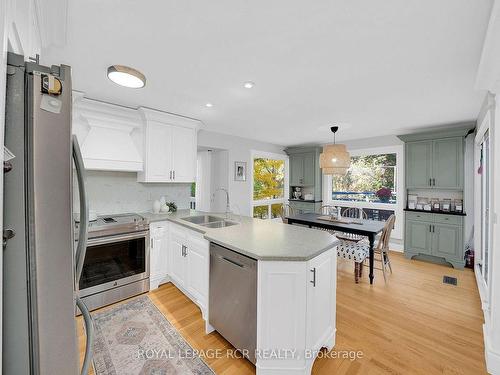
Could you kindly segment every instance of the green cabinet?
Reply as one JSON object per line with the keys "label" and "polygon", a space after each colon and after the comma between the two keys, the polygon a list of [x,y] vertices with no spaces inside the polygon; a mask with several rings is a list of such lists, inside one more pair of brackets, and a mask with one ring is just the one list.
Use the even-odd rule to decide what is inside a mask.
{"label": "green cabinet", "polygon": [[308,153],[295,154],[290,156],[290,186],[313,186],[315,183],[315,152],[310,152]]}
{"label": "green cabinet", "polygon": [[419,213],[406,211],[405,232],[405,257],[410,258],[417,256],[424,255],[443,259],[451,264],[456,268],[463,268],[464,264],[463,221],[463,216],[457,216],[441,214]]}
{"label": "green cabinet", "polygon": [[322,204],[322,202],[304,202],[292,200],[290,200],[289,203],[290,207],[294,210],[294,213],[298,214],[307,213],[311,213],[318,212]]}
{"label": "green cabinet", "polygon": [[464,162],[463,160],[464,148],[463,144],[464,142],[462,137],[456,137],[452,138],[447,138],[433,141],[433,161],[432,165],[433,185],[434,188],[452,189],[463,189],[463,184]]}
{"label": "green cabinet", "polygon": [[289,169],[290,171],[290,175],[289,182],[290,180],[290,185],[295,186],[300,186],[303,184],[304,174],[304,162],[305,158],[304,158],[303,154],[299,154],[295,155],[291,155],[289,159],[290,165]]}
{"label": "green cabinet", "polygon": [[322,201],[322,173],[319,164],[319,158],[322,148],[317,146],[306,146],[304,147],[291,147],[284,150],[289,156],[289,171],[290,199],[292,199],[293,187],[302,187],[303,193],[312,193],[315,200],[306,202],[297,201],[292,204],[293,200],[289,200],[291,205],[296,204],[305,204],[307,208],[300,207],[299,212],[315,212],[317,203]]}
{"label": "green cabinet", "polygon": [[430,253],[431,246],[432,242],[432,233],[430,229],[430,224],[426,222],[422,222],[418,221],[408,220],[406,223],[406,243],[405,248],[412,253],[420,254],[422,253],[426,254]]}
{"label": "green cabinet", "polygon": [[406,166],[407,174],[406,172],[407,179],[406,183],[408,188],[424,188],[429,187],[432,181],[431,178],[431,160],[432,142],[428,141],[422,141],[418,142],[406,143]]}
{"label": "green cabinet", "polygon": [[459,190],[463,188],[463,171],[464,167],[463,154],[463,137],[452,137],[432,140],[406,142],[406,185],[407,189],[418,188],[443,189],[450,189]]}

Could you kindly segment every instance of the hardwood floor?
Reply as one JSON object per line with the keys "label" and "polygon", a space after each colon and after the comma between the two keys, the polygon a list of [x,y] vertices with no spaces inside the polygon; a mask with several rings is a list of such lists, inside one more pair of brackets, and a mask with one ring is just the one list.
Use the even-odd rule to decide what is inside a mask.
{"label": "hardwood floor", "polygon": [[[479,297],[473,272],[469,270],[460,271],[428,263],[406,260],[400,253],[390,253],[394,272],[385,285],[381,272],[377,270],[374,286],[369,285],[366,267],[360,284],[354,284],[353,263],[339,260],[337,298],[337,340],[334,350],[338,352],[348,350],[363,352],[363,357],[357,360],[325,358],[316,359],[312,374],[486,374],[482,330],[483,320]],[[169,283],[148,294],[154,303],[195,349],[225,349],[232,347],[217,332],[205,336],[200,310],[172,284]],[[207,364],[218,374],[255,374],[255,368],[250,362],[240,359],[220,358],[206,360]],[[458,277],[458,286],[442,284],[443,275]],[[83,356],[84,338],[80,329],[80,348]]]}

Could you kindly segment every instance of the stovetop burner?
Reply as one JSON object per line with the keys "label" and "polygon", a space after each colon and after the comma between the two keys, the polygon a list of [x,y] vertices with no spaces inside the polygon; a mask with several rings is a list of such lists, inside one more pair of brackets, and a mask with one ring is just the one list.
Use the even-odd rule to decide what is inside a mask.
{"label": "stovetop burner", "polygon": [[[143,217],[134,213],[125,213],[127,214],[105,215],[97,216],[97,220],[89,222],[88,233],[88,238],[92,238],[122,234],[148,230],[148,221]],[[79,223],[75,223],[76,232],[78,231]]]}

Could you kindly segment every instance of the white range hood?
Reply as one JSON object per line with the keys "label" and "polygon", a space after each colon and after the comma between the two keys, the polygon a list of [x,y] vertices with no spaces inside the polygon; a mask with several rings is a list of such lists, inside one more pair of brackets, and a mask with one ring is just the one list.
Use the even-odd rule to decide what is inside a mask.
{"label": "white range hood", "polygon": [[83,93],[73,91],[73,132],[78,137],[86,170],[126,171],[137,172],[143,170],[142,135],[143,121],[137,110],[85,98]]}

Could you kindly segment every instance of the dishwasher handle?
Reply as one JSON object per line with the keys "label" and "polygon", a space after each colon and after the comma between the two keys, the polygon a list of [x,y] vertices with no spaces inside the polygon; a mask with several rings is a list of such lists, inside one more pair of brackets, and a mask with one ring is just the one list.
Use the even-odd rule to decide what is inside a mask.
{"label": "dishwasher handle", "polygon": [[232,264],[241,268],[245,268],[245,266],[244,265],[237,262],[233,260],[223,256],[220,257],[220,258]]}

